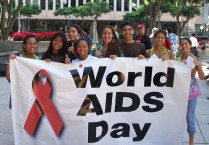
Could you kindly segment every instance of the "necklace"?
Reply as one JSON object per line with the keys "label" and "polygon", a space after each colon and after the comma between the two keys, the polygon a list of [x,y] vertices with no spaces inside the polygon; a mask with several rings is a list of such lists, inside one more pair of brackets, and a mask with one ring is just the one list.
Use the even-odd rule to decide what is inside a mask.
{"label": "necklace", "polygon": [[[22,57],[27,58],[29,57],[27,57],[25,52],[22,52],[21,55]],[[33,59],[37,59],[37,57],[34,53],[31,58]]]}
{"label": "necklace", "polygon": [[[183,54],[181,54],[177,60],[180,61],[186,60],[184,59],[183,58]],[[193,59],[195,57],[193,53],[190,52],[189,57],[190,55]]]}
{"label": "necklace", "polygon": [[157,50],[153,47],[150,52],[150,56],[153,56],[151,55],[156,54],[159,58],[164,57],[169,57],[169,55],[167,49],[164,47],[161,48],[163,49],[156,51]]}

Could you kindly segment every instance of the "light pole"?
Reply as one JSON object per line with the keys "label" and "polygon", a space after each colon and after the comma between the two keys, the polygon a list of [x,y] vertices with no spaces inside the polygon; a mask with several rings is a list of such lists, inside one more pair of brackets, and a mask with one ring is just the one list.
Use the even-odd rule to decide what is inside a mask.
{"label": "light pole", "polygon": [[45,29],[47,29],[47,9],[45,12],[46,14],[45,25]]}
{"label": "light pole", "polygon": [[21,30],[21,26],[20,17],[20,13],[19,11],[18,20],[18,34]]}

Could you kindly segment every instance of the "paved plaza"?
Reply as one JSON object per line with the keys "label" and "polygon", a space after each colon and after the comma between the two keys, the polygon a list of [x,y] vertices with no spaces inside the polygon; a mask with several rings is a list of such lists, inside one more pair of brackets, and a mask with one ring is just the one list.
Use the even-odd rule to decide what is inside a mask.
{"label": "paved plaza", "polygon": [[[202,96],[198,98],[198,102],[196,112],[196,124],[197,132],[195,136],[195,145],[209,145],[209,100],[206,98],[209,97],[209,80],[205,80],[203,81],[199,81],[200,89],[201,87]],[[14,145],[14,137],[12,123],[12,111],[8,108],[10,92],[10,86],[5,77],[0,77],[0,145]],[[205,62],[209,61],[209,57],[205,57],[203,61],[203,67],[205,74],[209,74],[209,70],[205,68],[209,66],[209,64]],[[188,145],[188,135],[186,131],[186,125],[185,128],[184,136],[182,144],[184,145]],[[172,145],[172,144],[173,143],[169,144]]]}

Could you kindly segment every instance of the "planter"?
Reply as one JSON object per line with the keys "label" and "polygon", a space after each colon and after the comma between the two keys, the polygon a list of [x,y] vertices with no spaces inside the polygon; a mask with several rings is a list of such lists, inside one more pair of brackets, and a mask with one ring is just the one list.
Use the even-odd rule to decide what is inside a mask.
{"label": "planter", "polygon": [[[22,45],[22,41],[0,41],[0,52],[5,52],[16,51],[21,52],[23,50]],[[37,53],[42,53],[46,51],[50,43],[50,41],[40,41],[38,42],[37,43],[38,47],[37,49]]]}
{"label": "planter", "polygon": [[[5,76],[6,64],[8,57],[10,54],[15,53],[22,52],[23,50],[22,45],[22,41],[0,41],[0,76]],[[50,41],[40,41],[38,42],[37,43],[38,47],[36,52],[38,53],[36,53],[40,59],[42,55],[45,51],[46,51],[50,43]]]}

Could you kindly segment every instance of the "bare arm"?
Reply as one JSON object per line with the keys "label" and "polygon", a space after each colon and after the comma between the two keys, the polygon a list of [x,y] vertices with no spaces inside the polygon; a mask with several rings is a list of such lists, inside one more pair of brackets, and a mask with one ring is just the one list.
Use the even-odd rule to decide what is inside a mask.
{"label": "bare arm", "polygon": [[8,57],[8,61],[6,62],[8,62],[6,66],[6,77],[9,82],[10,80],[10,61],[11,59],[15,59],[16,57],[16,55],[12,54]]}
{"label": "bare arm", "polygon": [[168,50],[169,58],[170,59],[172,60],[173,59],[172,55],[172,51],[170,50]]}
{"label": "bare arm", "polygon": [[150,58],[150,50],[146,50],[146,57],[149,58]]}
{"label": "bare arm", "polygon": [[204,72],[202,68],[202,63],[196,60],[194,62],[195,66],[196,64],[195,69],[197,70],[199,78],[201,79],[199,80],[204,80]]}

